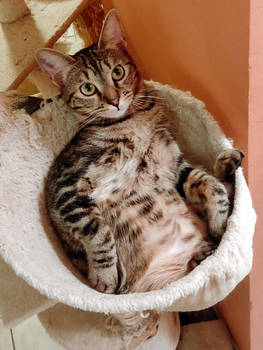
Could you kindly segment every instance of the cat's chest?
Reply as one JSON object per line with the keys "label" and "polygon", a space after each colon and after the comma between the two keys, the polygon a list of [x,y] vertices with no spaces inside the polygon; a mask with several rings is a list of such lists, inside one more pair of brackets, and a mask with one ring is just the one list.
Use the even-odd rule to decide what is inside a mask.
{"label": "cat's chest", "polygon": [[167,131],[163,130],[160,132],[158,131],[149,136],[147,140],[142,137],[126,138],[110,146],[104,155],[99,165],[94,165],[90,169],[95,184],[92,196],[97,203],[108,202],[115,201],[124,197],[132,191],[136,190],[141,193],[151,192],[161,182],[163,187],[168,188],[173,187],[175,178],[176,168],[176,162],[180,153],[179,149],[175,141]]}

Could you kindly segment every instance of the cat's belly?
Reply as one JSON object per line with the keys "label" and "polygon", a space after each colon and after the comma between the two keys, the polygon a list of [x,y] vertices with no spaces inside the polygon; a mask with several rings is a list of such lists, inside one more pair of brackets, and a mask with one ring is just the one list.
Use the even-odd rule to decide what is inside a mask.
{"label": "cat's belly", "polygon": [[[128,275],[128,279],[135,282],[130,290],[139,291],[158,289],[184,276],[189,270],[189,263],[195,255],[199,252],[203,242],[207,239],[206,232],[206,226],[195,213],[191,212],[183,200],[178,198],[176,201],[169,200],[161,195],[155,197],[155,203],[149,211],[143,215],[137,215],[140,210],[140,205],[131,206],[127,208],[123,208],[119,218],[120,222],[127,222],[129,226],[139,233],[139,238],[133,243],[137,253],[140,246],[139,255],[143,256],[147,263],[143,272],[138,274],[139,268],[127,271]],[[123,260],[126,266],[132,263],[135,266],[140,264],[140,259],[134,258],[133,261]],[[126,257],[128,256],[125,252],[126,248],[123,244],[118,246],[122,253],[118,256]],[[156,217],[153,213],[159,213]]]}
{"label": "cat's belly", "polygon": [[206,236],[206,226],[195,213],[188,208],[184,200],[178,197],[174,200],[168,200],[160,195],[155,197],[154,204],[151,206],[147,206],[140,208],[136,207],[123,208],[121,214],[120,219],[127,220],[130,226],[134,226],[138,228],[141,233],[141,241],[145,252],[151,256],[156,255],[158,251],[165,251],[165,254],[180,254],[188,250],[190,254],[197,241],[203,240],[204,236]]}
{"label": "cat's belly", "polygon": [[[131,159],[117,172],[113,172],[102,179],[93,192],[92,196],[102,209],[104,216],[114,231],[117,223],[125,223],[127,227],[136,229],[140,234],[140,242],[146,255],[150,257],[156,255],[158,251],[164,250],[173,254],[178,254],[188,250],[191,255],[192,247],[206,235],[206,226],[194,212],[187,205],[184,200],[178,193],[170,176],[169,170],[157,168],[140,176],[137,171],[138,167],[137,160]],[[159,175],[157,181],[150,173]]]}
{"label": "cat's belly", "polygon": [[[188,208],[184,200],[175,189],[174,175],[168,166],[148,161],[146,171],[137,172],[140,166],[137,159],[130,158],[118,171],[109,172],[98,180],[91,196],[96,202],[106,223],[110,228],[115,238],[116,248],[118,258],[122,265],[126,267],[126,280],[131,282],[129,286],[124,286],[123,292],[130,291],[132,286],[135,286],[138,281],[150,271],[155,275],[157,271],[180,267],[176,272],[181,271],[180,277],[173,275],[172,280],[178,279],[186,273],[189,262],[200,249],[200,245],[206,238],[206,227],[199,217]],[[167,285],[170,277],[165,280]]]}
{"label": "cat's belly", "polygon": [[[161,272],[162,276],[160,280],[164,281],[164,270],[169,271],[166,279],[164,285],[169,283],[169,279],[175,280],[186,274],[188,270],[188,263],[200,249],[200,244],[206,239],[206,226],[195,213],[191,211],[175,189],[169,186],[169,189],[156,190],[154,187],[145,192],[145,185],[144,190],[137,187],[121,193],[117,193],[114,201],[112,196],[105,201],[102,205],[104,208],[104,216],[114,232],[115,240],[119,257],[122,261],[124,266],[128,266],[132,263],[135,268],[127,269],[127,280],[132,281],[133,286],[137,291],[146,289],[145,284],[141,287],[137,284],[144,281],[141,277],[151,274],[155,275]],[[139,270],[142,263],[141,258],[145,260],[144,269]],[[123,228],[127,228],[127,232],[122,232]],[[136,231],[136,238],[135,240],[133,234]],[[132,244],[127,244],[127,242],[132,242]],[[134,254],[130,252],[134,249]],[[176,273],[172,270],[175,269]]]}

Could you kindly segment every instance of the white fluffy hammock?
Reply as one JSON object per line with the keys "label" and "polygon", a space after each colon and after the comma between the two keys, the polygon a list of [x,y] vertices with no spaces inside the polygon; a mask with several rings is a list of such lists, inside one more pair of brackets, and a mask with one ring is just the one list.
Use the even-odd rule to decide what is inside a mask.
{"label": "white fluffy hammock", "polygon": [[[0,239],[0,254],[4,260],[20,278],[32,287],[27,293],[31,297],[40,293],[48,298],[37,302],[35,312],[42,311],[58,302],[81,310],[106,314],[154,309],[161,311],[188,311],[204,309],[224,299],[250,271],[252,262],[252,240],[256,218],[252,205],[250,194],[240,168],[236,174],[235,196],[233,212],[228,221],[226,231],[217,250],[190,273],[186,276],[160,290],[144,293],[137,293],[125,295],[106,295],[89,288],[73,270],[65,258],[47,218],[43,198],[43,188],[44,180],[51,162],[73,135],[77,127],[66,108],[57,109],[53,104],[46,104],[44,108],[30,116],[20,110],[10,115],[0,99],[0,199],[0,220],[1,224]],[[206,111],[204,103],[196,99],[188,92],[184,92],[158,83],[146,82],[159,90],[166,98],[173,114],[173,124],[177,140],[186,158],[211,170],[218,154],[232,146],[210,114]],[[83,311],[75,310],[75,321],[71,308],[61,305],[57,305],[42,314],[42,321],[52,335],[69,348],[73,348],[72,341],[74,334],[83,332],[88,334],[88,325],[101,325],[101,314],[85,313],[94,321],[87,321],[87,325],[83,328]],[[49,324],[64,314],[59,331],[55,331],[58,323]],[[83,341],[83,349],[91,349],[95,343]],[[8,304],[9,295],[0,298],[0,304]],[[2,275],[1,279],[7,286],[11,279]],[[72,330],[67,337],[62,329]],[[18,303],[22,302],[17,291]],[[7,306],[1,306],[3,314]],[[79,343],[75,348],[82,349]],[[18,315],[17,319],[24,317]]]}

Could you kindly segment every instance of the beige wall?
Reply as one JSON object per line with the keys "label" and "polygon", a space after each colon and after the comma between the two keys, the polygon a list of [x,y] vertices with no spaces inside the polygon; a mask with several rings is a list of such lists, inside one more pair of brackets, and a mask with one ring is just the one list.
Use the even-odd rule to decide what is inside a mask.
{"label": "beige wall", "polygon": [[[244,150],[246,156],[244,168],[253,196],[255,207],[259,214],[263,208],[263,192],[261,183],[263,179],[262,153],[263,143],[263,11],[262,0],[150,0],[104,0],[105,8],[116,7],[124,24],[132,54],[144,73],[145,77],[171,84],[184,90],[191,90],[194,95],[206,102],[208,109],[216,118],[227,135],[235,140],[235,144]],[[262,276],[263,262],[263,241],[262,234],[263,224],[259,219],[255,240],[255,261],[253,271],[250,278],[245,279],[225,301],[218,306],[224,316],[241,350],[261,350],[263,346],[263,333],[261,326],[263,319],[263,280]],[[249,30],[251,30],[250,55],[249,59]],[[248,75],[250,69],[250,81]],[[250,58],[250,68],[248,62]]]}

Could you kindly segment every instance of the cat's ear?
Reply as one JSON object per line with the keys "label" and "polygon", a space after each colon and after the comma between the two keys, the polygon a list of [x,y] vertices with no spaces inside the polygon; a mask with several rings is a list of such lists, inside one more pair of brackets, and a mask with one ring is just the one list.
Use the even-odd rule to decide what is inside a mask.
{"label": "cat's ear", "polygon": [[116,9],[111,9],[108,13],[103,23],[103,25],[98,43],[98,48],[126,48],[127,44],[125,39],[123,33]]}
{"label": "cat's ear", "polygon": [[48,74],[54,83],[60,87],[64,86],[66,82],[68,72],[72,67],[75,61],[72,57],[65,55],[57,51],[50,49],[42,48],[44,49],[39,49],[36,53],[36,58],[40,68]]}

